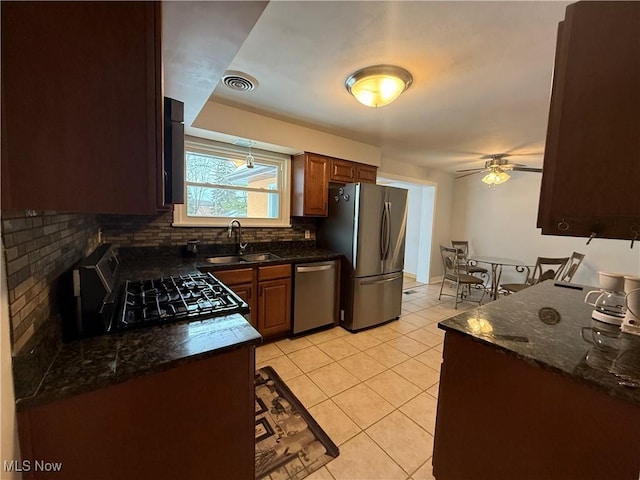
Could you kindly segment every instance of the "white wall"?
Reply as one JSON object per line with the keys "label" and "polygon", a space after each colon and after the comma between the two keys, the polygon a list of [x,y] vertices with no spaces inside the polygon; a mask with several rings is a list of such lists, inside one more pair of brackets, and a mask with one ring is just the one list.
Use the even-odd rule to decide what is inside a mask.
{"label": "white wall", "polygon": [[431,249],[431,262],[430,283],[435,283],[441,280],[443,272],[443,267],[439,247],[441,245],[450,245],[451,235],[451,222],[453,215],[454,189],[454,183],[455,177],[451,174],[444,172],[439,172],[434,170],[430,172],[429,177],[436,185],[435,212],[433,228],[433,237]]}
{"label": "white wall", "polygon": [[[266,143],[256,147],[291,154],[306,151],[377,166],[381,164],[381,150],[377,147],[299,125],[215,102],[208,101],[194,122],[192,127],[186,129],[188,134],[229,142],[232,137],[241,138]],[[218,132],[231,138],[211,137],[210,132]],[[278,147],[287,147],[279,150]]]}
{"label": "white wall", "polygon": [[[541,231],[536,226],[541,179],[541,174],[527,172],[513,172],[509,181],[492,189],[480,181],[481,175],[474,175],[455,180],[453,200],[451,234],[447,241],[454,239],[469,239],[471,252],[480,255],[519,259],[530,265],[534,264],[538,256],[556,257],[569,256],[574,251],[587,254],[574,278],[573,282],[591,285],[598,285],[597,272],[601,270],[635,274],[640,274],[640,243],[630,250],[630,242],[621,240],[595,239],[587,246],[584,238],[541,235]],[[518,279],[522,278],[505,270],[502,280]]]}
{"label": "white wall", "polygon": [[[20,458],[15,411],[15,400],[13,383],[12,366],[9,326],[9,319],[7,285],[5,275],[4,260],[0,264],[0,386],[0,417],[1,431],[0,454],[0,478],[5,479],[21,478],[17,472],[5,472],[3,467],[4,461],[19,460]],[[4,259],[4,249],[0,241],[0,259]]]}

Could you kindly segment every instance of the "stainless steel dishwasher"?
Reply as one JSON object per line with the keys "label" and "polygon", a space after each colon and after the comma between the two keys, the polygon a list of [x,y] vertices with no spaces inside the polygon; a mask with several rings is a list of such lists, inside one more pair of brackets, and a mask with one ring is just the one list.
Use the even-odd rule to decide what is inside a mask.
{"label": "stainless steel dishwasher", "polygon": [[299,264],[295,265],[294,280],[294,302],[293,333],[296,334],[319,327],[335,323],[337,319],[338,291],[338,260]]}

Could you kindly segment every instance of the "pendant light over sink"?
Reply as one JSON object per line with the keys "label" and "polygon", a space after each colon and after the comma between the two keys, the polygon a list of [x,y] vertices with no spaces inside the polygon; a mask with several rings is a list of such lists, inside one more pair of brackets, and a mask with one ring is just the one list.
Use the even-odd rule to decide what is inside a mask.
{"label": "pendant light over sink", "polygon": [[371,107],[379,107],[384,106],[392,102],[411,85],[413,79],[411,74],[403,68],[391,65],[377,65],[366,67],[355,72],[348,77],[345,82],[346,89],[362,104]]}

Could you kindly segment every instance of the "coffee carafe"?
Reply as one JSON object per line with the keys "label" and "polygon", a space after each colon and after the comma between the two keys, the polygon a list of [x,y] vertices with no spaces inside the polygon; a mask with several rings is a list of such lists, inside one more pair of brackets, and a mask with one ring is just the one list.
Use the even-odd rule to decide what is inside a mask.
{"label": "coffee carafe", "polygon": [[621,327],[624,332],[640,335],[640,277],[630,276],[625,276],[625,283],[624,288],[626,293],[625,300],[626,313]]}
{"label": "coffee carafe", "polygon": [[625,284],[625,276],[622,274],[603,272],[599,272],[599,277],[600,289],[589,291],[585,297],[585,303],[595,307],[592,313],[592,318],[598,321],[620,326],[622,323],[626,313],[624,288]]}

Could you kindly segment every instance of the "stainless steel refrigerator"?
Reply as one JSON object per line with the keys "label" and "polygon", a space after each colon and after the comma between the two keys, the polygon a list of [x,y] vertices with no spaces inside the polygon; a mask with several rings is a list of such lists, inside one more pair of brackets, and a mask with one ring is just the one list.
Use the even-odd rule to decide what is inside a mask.
{"label": "stainless steel refrigerator", "polygon": [[344,327],[353,331],[377,325],[398,317],[401,312],[406,223],[407,219],[407,189],[364,183],[356,183],[343,186],[331,186],[329,194],[328,217],[319,222],[317,234],[317,245],[340,253],[345,257],[341,270],[340,324]]}

